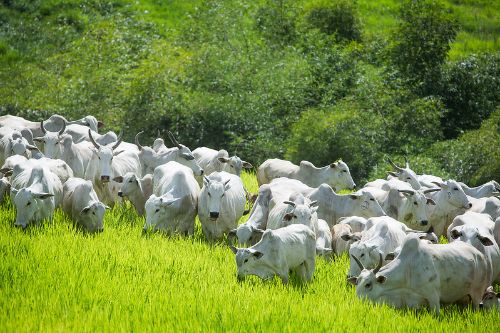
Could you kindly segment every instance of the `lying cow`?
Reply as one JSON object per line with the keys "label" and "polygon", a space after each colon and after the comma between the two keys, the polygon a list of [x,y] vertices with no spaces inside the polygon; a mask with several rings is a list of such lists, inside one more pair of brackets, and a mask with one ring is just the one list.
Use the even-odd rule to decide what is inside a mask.
{"label": "lying cow", "polygon": [[294,271],[301,281],[306,282],[311,281],[315,268],[316,241],[314,232],[307,226],[300,224],[293,224],[286,227],[274,230],[266,230],[258,243],[249,248],[237,248],[230,246],[232,251],[236,254],[236,261],[239,279],[243,278],[248,275],[256,275],[265,280],[271,278],[276,275],[279,276],[284,284],[288,283],[290,270]]}
{"label": "lying cow", "polygon": [[311,162],[305,161],[300,162],[299,166],[285,160],[275,159],[268,159],[259,166],[257,173],[257,178],[259,185],[270,183],[274,178],[285,177],[298,180],[311,187],[317,187],[324,183],[329,185],[336,191],[344,189],[354,189],[355,185],[348,168],[347,164],[342,161],[335,162],[327,166],[319,168],[315,167]]}
{"label": "lying cow", "polygon": [[214,172],[207,177],[204,175],[204,184],[201,190],[198,202],[198,214],[204,235],[210,240],[222,239],[223,235],[236,227],[245,210],[246,197],[242,181],[238,176],[223,171],[221,172]]}
{"label": "lying cow", "polygon": [[91,181],[78,178],[70,178],[64,183],[63,190],[63,201],[62,208],[64,212],[68,214],[77,225],[90,232],[99,232],[103,231],[103,221],[105,210],[110,208],[100,202],[94,189]]}
{"label": "lying cow", "polygon": [[417,235],[409,234],[404,241],[400,254],[392,261],[382,268],[382,256],[380,256],[378,266],[372,270],[366,269],[357,257],[353,258],[362,272],[356,277],[351,277],[347,280],[356,285],[356,295],[361,298],[367,298],[378,303],[386,303],[397,308],[405,307],[418,308],[428,306],[438,314],[440,310],[440,303],[468,302],[472,299],[472,304],[477,308],[488,285],[486,261],[483,254],[472,246],[459,241],[448,244],[429,244],[425,241],[421,241]]}

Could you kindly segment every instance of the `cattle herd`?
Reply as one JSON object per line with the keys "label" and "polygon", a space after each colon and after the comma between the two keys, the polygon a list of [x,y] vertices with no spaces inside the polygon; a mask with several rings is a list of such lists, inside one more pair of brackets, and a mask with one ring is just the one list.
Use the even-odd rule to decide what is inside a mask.
{"label": "cattle herd", "polygon": [[[349,194],[336,194],[342,189],[354,190],[356,186],[345,163],[340,160],[319,169],[305,160],[298,165],[279,159],[268,159],[257,168],[258,193],[256,197],[247,192],[240,177],[242,169],[253,169],[252,165],[237,156],[229,156],[227,151],[201,147],[192,151],[178,142],[171,132],[166,131],[173,147],[169,149],[159,135],[151,147],[141,145],[138,132],[133,143],[124,142],[121,136],[111,132],[100,134],[98,129],[104,125],[91,115],[72,122],[56,114],[41,122],[32,122],[16,116],[0,116],[0,201],[9,195],[16,210],[15,226],[23,228],[52,217],[55,209],[59,207],[81,228],[87,232],[103,231],[103,219],[107,209],[126,197],[140,216],[145,216],[144,232],[155,231],[193,235],[196,215],[200,220],[203,234],[210,241],[221,240],[227,235],[231,250],[235,253],[238,280],[252,274],[267,279],[277,276],[286,284],[292,271],[300,281],[309,282],[314,274],[316,256],[323,256],[328,260],[345,252],[349,254],[350,262],[347,280],[355,285],[357,296],[396,307],[429,308],[439,314],[440,304],[471,303],[475,307],[500,309],[500,293],[495,293],[492,286],[500,282],[500,185],[494,181],[472,188],[463,183],[430,175],[417,175],[406,160],[404,168],[388,160],[392,168],[387,179],[378,179]],[[238,226],[238,222],[244,214],[249,214],[248,221]],[[437,244],[440,236],[448,238],[448,244]],[[253,201],[251,211],[245,211],[247,201]]]}

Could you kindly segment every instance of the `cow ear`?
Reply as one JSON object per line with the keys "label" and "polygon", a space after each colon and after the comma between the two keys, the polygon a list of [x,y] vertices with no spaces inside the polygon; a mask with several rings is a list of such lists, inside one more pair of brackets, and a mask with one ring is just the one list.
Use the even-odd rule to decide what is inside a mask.
{"label": "cow ear", "polygon": [[461,236],[461,232],[457,231],[459,230],[453,229],[451,232],[451,237],[454,239],[456,239],[460,237]]}
{"label": "cow ear", "polygon": [[233,229],[228,232],[228,236],[236,236],[237,229]]}
{"label": "cow ear", "polygon": [[210,179],[206,176],[203,176],[203,179],[204,185],[208,185],[210,183]]}
{"label": "cow ear", "polygon": [[259,259],[264,255],[263,253],[258,251],[254,251],[252,254],[258,259]]}
{"label": "cow ear", "polygon": [[16,195],[18,195],[16,194],[20,191],[18,189],[14,188],[11,187],[11,194]]}
{"label": "cow ear", "polygon": [[254,166],[250,163],[245,161],[242,161],[242,164],[243,168],[248,169],[252,169],[253,167]]}
{"label": "cow ear", "polygon": [[331,168],[336,168],[338,165],[338,163],[336,162],[332,163],[330,165]]}
{"label": "cow ear", "polygon": [[234,247],[233,245],[229,245],[230,248],[233,253],[236,254],[238,252],[238,248]]}
{"label": "cow ear", "polygon": [[33,138],[34,143],[35,142],[42,143],[44,141],[43,137],[35,137],[37,138]]}
{"label": "cow ear", "polygon": [[30,150],[38,150],[38,147],[37,147],[33,145],[29,144],[25,146]]}
{"label": "cow ear", "polygon": [[293,217],[293,213],[287,213],[283,216],[283,220],[287,221],[291,221]]}
{"label": "cow ear", "polygon": [[87,213],[90,209],[90,206],[87,206],[83,208],[80,213],[83,214]]}
{"label": "cow ear", "polygon": [[164,208],[165,207],[169,206],[176,202],[180,200],[182,198],[174,198],[176,199],[172,199],[164,201],[162,199],[161,204]]}
{"label": "cow ear", "polygon": [[494,244],[489,238],[484,236],[479,235],[477,236],[480,242],[485,246],[492,246]]}
{"label": "cow ear", "polygon": [[376,281],[381,284],[385,283],[385,282],[387,278],[385,276],[381,275],[379,275],[378,277],[377,275]]}
{"label": "cow ear", "polygon": [[350,277],[346,279],[348,280],[347,281],[352,284],[355,285],[357,285],[357,277]]}
{"label": "cow ear", "polygon": [[190,154],[186,153],[182,153],[181,156],[182,157],[187,160],[194,160],[194,156]]}
{"label": "cow ear", "polygon": [[113,180],[114,181],[118,183],[123,183],[123,176],[116,176],[118,177],[114,177]]}
{"label": "cow ear", "polygon": [[317,212],[318,208],[318,206],[313,206],[315,207],[311,207],[311,214],[313,214]]}
{"label": "cow ear", "polygon": [[37,198],[42,199],[46,199],[54,196],[54,194],[48,193],[33,193],[33,195]]}
{"label": "cow ear", "polygon": [[432,205],[436,205],[435,201],[433,199],[429,198],[427,198],[427,202],[425,203]]}
{"label": "cow ear", "polygon": [[222,163],[226,163],[231,159],[223,157],[219,157],[218,160],[218,161]]}
{"label": "cow ear", "polygon": [[354,200],[358,199],[360,196],[361,195],[351,194],[350,193],[349,197]]}
{"label": "cow ear", "polygon": [[230,183],[230,179],[228,179],[228,180],[224,182],[224,185],[225,191],[229,190],[231,187]]}
{"label": "cow ear", "polygon": [[106,205],[104,206],[106,210],[110,210],[112,209],[108,206]]}
{"label": "cow ear", "polygon": [[116,156],[124,152],[126,150],[122,150],[118,151],[113,151],[113,156]]}
{"label": "cow ear", "polygon": [[392,171],[387,171],[385,172],[389,175],[397,178],[398,176],[398,174],[396,172]]}
{"label": "cow ear", "polygon": [[442,189],[446,188],[448,186],[444,183],[440,182],[436,182],[432,181],[434,182],[430,182],[438,186]]}
{"label": "cow ear", "polygon": [[390,261],[395,259],[395,253],[393,252],[388,253],[385,257],[385,260]]}

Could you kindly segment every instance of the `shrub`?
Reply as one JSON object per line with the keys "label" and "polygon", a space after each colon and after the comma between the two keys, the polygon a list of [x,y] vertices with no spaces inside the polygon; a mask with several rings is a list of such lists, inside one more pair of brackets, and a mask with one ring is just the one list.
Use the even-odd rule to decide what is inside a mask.
{"label": "shrub", "polygon": [[500,90],[500,55],[473,55],[463,60],[451,64],[446,68],[445,75],[444,86],[441,94],[448,109],[442,122],[446,138],[454,138],[464,131],[479,128],[483,120],[487,118],[495,109],[500,101],[500,96],[498,93]]}
{"label": "shrub", "polygon": [[322,33],[335,36],[337,42],[360,41],[361,39],[361,29],[356,6],[351,1],[341,0],[337,0],[332,2],[328,1],[324,1],[314,5],[308,9],[305,15],[305,19],[306,25],[310,28],[319,29]]}
{"label": "shrub", "polygon": [[296,37],[295,15],[291,10],[286,0],[268,0],[266,6],[258,8],[255,18],[255,27],[268,42],[286,45],[292,44]]}

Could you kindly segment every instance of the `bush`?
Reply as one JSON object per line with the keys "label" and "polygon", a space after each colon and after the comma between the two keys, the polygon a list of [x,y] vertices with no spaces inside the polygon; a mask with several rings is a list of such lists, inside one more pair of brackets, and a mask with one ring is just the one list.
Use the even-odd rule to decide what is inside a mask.
{"label": "bush", "polygon": [[483,55],[481,56],[473,55],[464,60],[450,64],[446,69],[445,74],[444,86],[441,94],[448,109],[442,120],[442,124],[446,138],[455,138],[464,131],[479,128],[483,120],[487,118],[496,108],[500,100],[500,56],[498,55]]}
{"label": "bush", "polygon": [[286,0],[267,0],[267,6],[261,7],[257,10],[255,17],[255,27],[267,41],[281,45],[287,45],[292,44],[296,37],[295,15],[291,10]]}
{"label": "bush", "polygon": [[451,44],[456,37],[458,26],[451,13],[435,0],[405,0],[401,6],[400,15],[401,20],[393,37],[393,43],[390,49],[390,57],[393,63],[412,88],[422,96],[433,95],[439,90],[441,79],[441,67],[445,61]]}
{"label": "bush", "polygon": [[341,0],[337,0],[332,2],[328,1],[323,1],[310,7],[305,14],[305,20],[307,27],[315,29],[319,29],[322,33],[335,36],[337,42],[361,41],[361,28],[356,7],[351,1]]}

